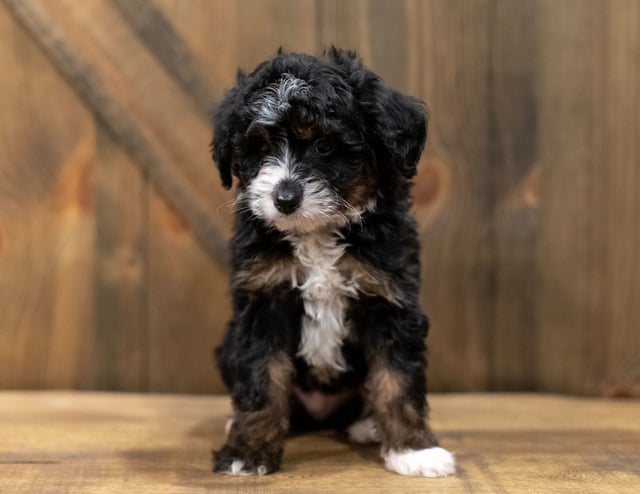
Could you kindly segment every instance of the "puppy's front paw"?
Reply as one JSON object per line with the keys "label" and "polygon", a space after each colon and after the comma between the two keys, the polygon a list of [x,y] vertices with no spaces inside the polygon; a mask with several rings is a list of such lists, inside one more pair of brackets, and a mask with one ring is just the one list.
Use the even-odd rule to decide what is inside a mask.
{"label": "puppy's front paw", "polygon": [[385,466],[388,470],[404,475],[415,476],[436,477],[449,475],[455,472],[455,460],[453,454],[442,448],[438,447],[434,447],[420,450],[390,450],[383,455]]}
{"label": "puppy's front paw", "polygon": [[279,469],[282,453],[263,451],[254,452],[226,445],[221,449],[213,453],[213,471],[217,473],[222,473],[241,476],[252,475],[265,475],[273,473]]}

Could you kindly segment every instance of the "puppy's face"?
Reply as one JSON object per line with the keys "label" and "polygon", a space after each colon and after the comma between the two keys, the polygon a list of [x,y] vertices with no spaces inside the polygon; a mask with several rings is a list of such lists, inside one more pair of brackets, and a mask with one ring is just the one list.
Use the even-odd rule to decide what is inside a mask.
{"label": "puppy's face", "polygon": [[284,232],[310,232],[323,227],[338,227],[358,220],[364,211],[372,210],[390,187],[398,187],[412,177],[425,140],[426,126],[423,107],[416,101],[388,89],[350,53],[333,50],[323,58],[292,54],[282,54],[260,66],[249,76],[240,76],[236,87],[228,93],[216,115],[213,151],[225,186],[230,187],[232,174],[239,180],[239,205],[270,225]]}
{"label": "puppy's face", "polygon": [[362,134],[354,123],[336,107],[339,100],[322,108],[322,116],[310,116],[319,105],[313,101],[312,93],[320,91],[308,82],[289,74],[283,74],[279,80],[256,92],[250,104],[251,111],[255,116],[246,132],[246,138],[238,149],[237,173],[243,186],[240,199],[258,217],[282,231],[311,231],[324,226],[336,226],[357,220],[369,201],[374,201],[375,175],[371,166],[373,158]]}

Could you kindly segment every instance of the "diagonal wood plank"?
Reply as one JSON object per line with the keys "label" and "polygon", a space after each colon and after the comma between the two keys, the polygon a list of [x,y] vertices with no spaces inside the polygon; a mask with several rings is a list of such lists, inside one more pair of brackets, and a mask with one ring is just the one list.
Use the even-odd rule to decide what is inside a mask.
{"label": "diagonal wood plank", "polygon": [[154,55],[167,71],[180,85],[191,98],[195,106],[195,111],[201,114],[206,122],[210,117],[209,109],[213,100],[213,92],[198,66],[187,45],[167,17],[148,0],[115,0],[115,4],[120,10],[124,19],[128,22],[145,45]]}
{"label": "diagonal wood plank", "polygon": [[179,0],[154,0],[153,5],[162,13],[163,17],[170,19],[172,29],[178,32],[179,37],[186,45],[190,56],[194,58],[200,77],[204,76],[206,85],[214,92],[214,101],[219,101],[226,90],[234,85],[238,69],[238,40],[239,6],[237,0],[190,0],[186,2]]}
{"label": "diagonal wood plank", "polygon": [[149,54],[146,48],[117,10],[114,4],[107,2],[47,2],[32,0],[3,0],[15,17],[26,27],[105,126],[132,156],[158,190],[167,197],[184,217],[207,252],[222,265],[226,264],[226,238],[230,229],[230,215],[218,212],[219,206],[232,197],[219,186],[216,174],[208,156],[209,126],[202,117],[202,110],[197,110],[182,86],[175,81],[159,61]]}
{"label": "diagonal wood plank", "polygon": [[[212,358],[212,348],[220,342],[229,316],[230,306],[225,272],[219,265],[211,262],[190,233],[179,214],[162,196],[151,190],[148,197],[148,214],[149,228],[147,237],[148,269],[147,283],[148,359],[148,391],[220,392],[224,389]],[[167,29],[175,31],[187,46],[180,49],[190,54],[189,70],[181,57],[156,54],[156,58],[165,60],[164,65],[169,72],[184,74],[192,72],[182,84],[191,85],[194,79],[200,80],[199,84],[215,90],[218,99],[223,89],[233,84],[237,70],[235,39],[236,3],[225,0],[191,0],[187,2],[171,0],[155,0],[151,3],[171,23],[163,26],[161,21],[153,30],[156,36],[175,38],[172,34],[165,34]],[[160,49],[158,40],[148,45],[152,51]]]}
{"label": "diagonal wood plank", "polygon": [[92,384],[94,354],[91,333],[93,314],[92,271],[95,261],[94,248],[95,219],[92,196],[94,178],[95,134],[93,116],[52,65],[24,28],[18,24],[4,7],[0,4],[0,65],[5,71],[0,83],[0,388],[89,388]]}

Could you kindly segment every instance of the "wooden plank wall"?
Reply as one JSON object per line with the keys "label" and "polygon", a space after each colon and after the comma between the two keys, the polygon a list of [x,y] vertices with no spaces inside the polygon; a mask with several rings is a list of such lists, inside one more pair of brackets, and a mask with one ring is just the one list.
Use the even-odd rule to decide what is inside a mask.
{"label": "wooden plank wall", "polygon": [[633,0],[519,0],[91,0],[3,0],[0,4],[0,67],[5,75],[0,84],[0,388],[62,388],[205,392],[222,390],[211,360],[211,349],[220,338],[228,315],[226,240],[230,232],[230,194],[222,190],[208,155],[210,105],[232,84],[238,66],[249,69],[280,47],[315,53],[331,43],[354,49],[394,87],[426,100],[431,110],[430,138],[415,187],[416,211],[423,242],[423,302],[433,321],[430,337],[430,388],[436,390],[545,390],[595,395],[640,396],[640,264],[636,259],[640,246],[640,95],[640,4]]}

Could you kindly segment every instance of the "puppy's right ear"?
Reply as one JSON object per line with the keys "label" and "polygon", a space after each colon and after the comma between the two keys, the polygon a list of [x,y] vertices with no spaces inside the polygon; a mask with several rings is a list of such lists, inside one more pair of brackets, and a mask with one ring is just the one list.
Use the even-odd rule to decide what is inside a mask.
{"label": "puppy's right ear", "polygon": [[[232,185],[232,171],[234,155],[234,137],[239,124],[240,117],[237,110],[238,102],[238,85],[236,87],[227,92],[222,102],[215,111],[213,116],[214,132],[211,147],[212,158],[216,163],[219,171],[222,184],[225,189],[230,189]],[[238,75],[238,82],[244,77],[240,72]]]}

